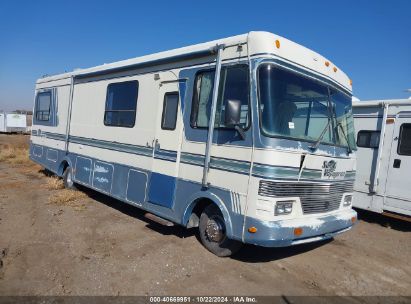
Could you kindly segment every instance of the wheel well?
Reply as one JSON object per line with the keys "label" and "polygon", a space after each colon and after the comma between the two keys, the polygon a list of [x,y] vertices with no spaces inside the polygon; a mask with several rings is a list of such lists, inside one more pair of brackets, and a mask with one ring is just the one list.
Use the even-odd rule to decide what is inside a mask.
{"label": "wheel well", "polygon": [[214,203],[213,201],[207,198],[200,198],[193,202],[194,206],[192,210],[187,226],[187,228],[198,227],[199,225],[199,221],[201,214],[205,208],[209,205]]}

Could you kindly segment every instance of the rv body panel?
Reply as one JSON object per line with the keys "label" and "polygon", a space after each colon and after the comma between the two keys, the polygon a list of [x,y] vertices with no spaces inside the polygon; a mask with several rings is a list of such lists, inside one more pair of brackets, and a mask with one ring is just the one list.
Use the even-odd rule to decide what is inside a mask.
{"label": "rv body panel", "polygon": [[[355,186],[354,206],[380,213],[388,211],[411,216],[411,187],[409,170],[411,169],[410,156],[407,151],[402,155],[398,154],[401,147],[401,129],[411,124],[411,102],[407,100],[384,100],[382,101],[358,102],[353,104],[354,119],[358,146],[357,156],[358,160],[357,167],[357,178]],[[372,137],[378,136],[378,140],[374,143]]]}

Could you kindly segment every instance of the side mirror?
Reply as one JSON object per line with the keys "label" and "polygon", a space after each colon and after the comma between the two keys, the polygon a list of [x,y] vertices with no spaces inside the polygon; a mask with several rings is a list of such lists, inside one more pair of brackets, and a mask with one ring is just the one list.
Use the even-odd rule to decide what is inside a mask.
{"label": "side mirror", "polygon": [[245,138],[245,133],[243,129],[238,125],[240,125],[241,111],[241,101],[239,100],[227,100],[225,111],[225,125],[230,128],[230,127],[236,130],[240,135],[243,141]]}

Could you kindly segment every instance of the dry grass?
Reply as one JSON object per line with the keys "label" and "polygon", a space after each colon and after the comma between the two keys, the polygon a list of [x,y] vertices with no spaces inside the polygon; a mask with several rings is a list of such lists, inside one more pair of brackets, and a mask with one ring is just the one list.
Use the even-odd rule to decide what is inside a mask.
{"label": "dry grass", "polygon": [[62,179],[56,176],[51,176],[47,178],[47,183],[46,181],[45,187],[49,190],[57,190],[64,189],[64,184]]}
{"label": "dry grass", "polygon": [[86,203],[79,202],[83,199],[87,197],[88,196],[84,193],[80,191],[75,190],[63,189],[49,197],[49,203],[52,204],[59,206],[68,206],[72,207],[76,210],[79,211],[86,210],[87,208],[85,204]]}
{"label": "dry grass", "polygon": [[7,145],[4,145],[0,146],[0,162],[6,162],[12,164],[28,164],[30,163],[29,154],[28,148],[24,147],[14,147]]}

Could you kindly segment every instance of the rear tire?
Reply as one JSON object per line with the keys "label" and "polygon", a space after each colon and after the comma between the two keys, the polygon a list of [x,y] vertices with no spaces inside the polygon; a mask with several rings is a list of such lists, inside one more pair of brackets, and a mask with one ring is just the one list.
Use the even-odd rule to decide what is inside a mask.
{"label": "rear tire", "polygon": [[73,190],[76,190],[77,188],[73,180],[73,174],[72,169],[69,165],[64,171],[63,176],[63,180],[65,188]]}
{"label": "rear tire", "polygon": [[202,213],[200,217],[199,228],[200,238],[205,248],[214,254],[220,257],[225,257],[230,256],[235,253],[241,248],[243,244],[241,242],[230,239],[226,236],[226,230],[224,218],[219,208],[216,205],[212,204],[206,207]]}

